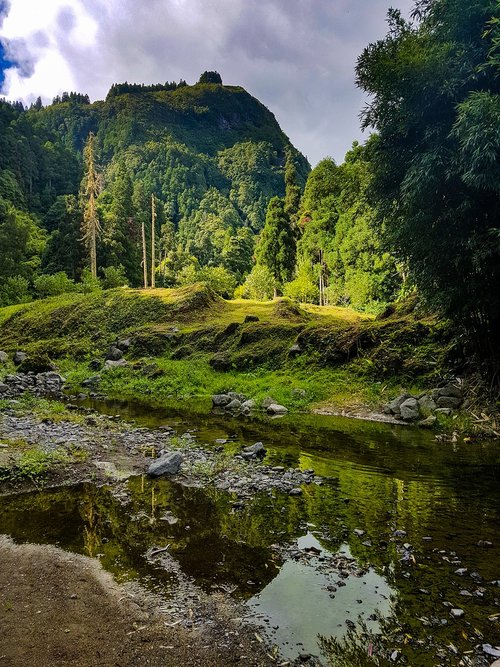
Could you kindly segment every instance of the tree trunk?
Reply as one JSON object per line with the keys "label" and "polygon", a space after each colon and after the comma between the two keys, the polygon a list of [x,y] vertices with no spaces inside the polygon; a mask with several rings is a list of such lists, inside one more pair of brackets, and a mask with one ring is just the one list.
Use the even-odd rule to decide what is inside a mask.
{"label": "tree trunk", "polygon": [[143,266],[143,274],[144,288],[147,289],[148,285],[147,259],[146,245],[145,228],[144,220],[142,223],[142,238],[143,260],[142,262]]}
{"label": "tree trunk", "polygon": [[155,289],[155,270],[156,266],[155,255],[155,230],[156,218],[155,201],[154,194],[152,194],[151,201],[152,210],[151,213],[151,287]]}

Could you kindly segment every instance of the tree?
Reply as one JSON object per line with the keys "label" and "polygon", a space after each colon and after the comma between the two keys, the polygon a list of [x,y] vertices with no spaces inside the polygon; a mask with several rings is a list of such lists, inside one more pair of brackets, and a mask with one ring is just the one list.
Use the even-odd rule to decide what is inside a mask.
{"label": "tree", "polygon": [[500,87],[498,52],[498,4],[487,0],[420,0],[416,5],[413,23],[405,21],[395,9],[389,13],[389,32],[385,39],[369,45],[357,62],[357,82],[370,96],[371,101],[364,112],[363,126],[376,128],[378,135],[373,147],[373,195],[377,202],[379,224],[385,224],[388,237],[400,260],[407,263],[410,276],[429,302],[466,330],[482,358],[500,358],[500,322]]}
{"label": "tree", "polygon": [[222,79],[220,75],[217,71],[206,71],[201,74],[198,83],[203,84],[218,84],[222,85]]}
{"label": "tree", "polygon": [[97,256],[96,241],[101,229],[97,213],[97,207],[96,202],[100,189],[100,178],[96,168],[96,149],[95,145],[96,141],[94,133],[90,132],[85,145],[83,153],[84,157],[85,171],[82,184],[83,208],[84,206],[82,229],[83,235],[83,239],[87,246],[90,257],[90,268],[92,277],[97,279]]}
{"label": "tree", "polygon": [[273,197],[269,203],[266,218],[266,222],[259,239],[256,249],[257,263],[267,268],[273,276],[275,283],[275,295],[284,283],[289,281],[293,272],[295,261],[295,241],[293,232],[291,228],[289,219],[284,209],[284,201],[278,197]]}

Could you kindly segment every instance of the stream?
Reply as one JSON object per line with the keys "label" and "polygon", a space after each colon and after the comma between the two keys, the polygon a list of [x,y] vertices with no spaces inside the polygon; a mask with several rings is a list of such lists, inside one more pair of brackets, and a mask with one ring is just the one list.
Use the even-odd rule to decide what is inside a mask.
{"label": "stream", "polygon": [[[478,644],[500,645],[500,462],[498,442],[438,442],[432,433],[407,427],[315,415],[288,415],[280,419],[242,417],[237,419],[205,412],[154,408],[138,403],[109,401],[87,404],[104,414],[117,415],[144,428],[173,427],[178,434],[191,433],[197,446],[225,448],[230,454],[259,440],[268,448],[265,464],[310,469],[325,479],[324,485],[304,485],[302,496],[292,496],[276,491],[263,492],[239,507],[232,494],[210,488],[190,488],[164,480],[131,477],[126,482],[126,503],[109,488],[87,484],[1,498],[0,531],[19,542],[47,543],[96,558],[120,581],[136,579],[168,599],[177,577],[144,557],[147,549],[167,546],[184,574],[206,591],[227,591],[244,602],[247,618],[263,627],[261,632],[289,660],[301,653],[316,655],[324,665],[335,664],[336,637],[364,658],[382,636],[395,663],[423,666],[455,664]],[[361,624],[367,634],[356,642],[353,630]]]}

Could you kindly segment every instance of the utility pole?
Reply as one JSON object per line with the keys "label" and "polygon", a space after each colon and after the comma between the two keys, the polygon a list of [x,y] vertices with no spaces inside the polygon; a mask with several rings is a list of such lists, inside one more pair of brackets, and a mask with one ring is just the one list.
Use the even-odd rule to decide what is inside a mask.
{"label": "utility pole", "polygon": [[142,239],[143,261],[142,260],[143,268],[143,275],[144,289],[147,289],[148,285],[147,259],[146,245],[145,228],[145,224],[143,219],[142,224]]}
{"label": "utility pole", "polygon": [[155,231],[156,217],[155,198],[153,193],[151,199],[151,287],[155,289],[155,270],[156,266],[155,255]]}

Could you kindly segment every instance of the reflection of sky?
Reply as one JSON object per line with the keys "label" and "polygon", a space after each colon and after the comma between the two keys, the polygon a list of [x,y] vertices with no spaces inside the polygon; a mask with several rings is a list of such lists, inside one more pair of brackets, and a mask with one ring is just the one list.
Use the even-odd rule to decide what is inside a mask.
{"label": "reflection of sky", "polygon": [[[344,580],[346,585],[337,589],[332,599],[326,587],[335,584],[339,579],[335,570],[327,574],[318,571],[315,566],[320,561],[313,559],[309,562],[286,561],[279,573],[262,591],[247,602],[250,620],[267,620],[265,633],[272,643],[278,645],[285,658],[293,659],[301,652],[319,655],[317,635],[342,637],[347,630],[346,619],[356,622],[360,615],[370,628],[377,629],[376,622],[368,621],[368,617],[376,611],[386,617],[391,610],[390,597],[395,593],[383,578],[371,570],[362,577],[350,576]],[[298,546],[302,549],[313,546],[324,551],[314,536],[310,533],[298,539]],[[342,545],[339,554],[352,557],[347,545]]]}
{"label": "reflection of sky", "polygon": [[0,88],[2,84],[4,79],[4,70],[11,64],[7,59],[6,61],[4,49],[0,41]]}

